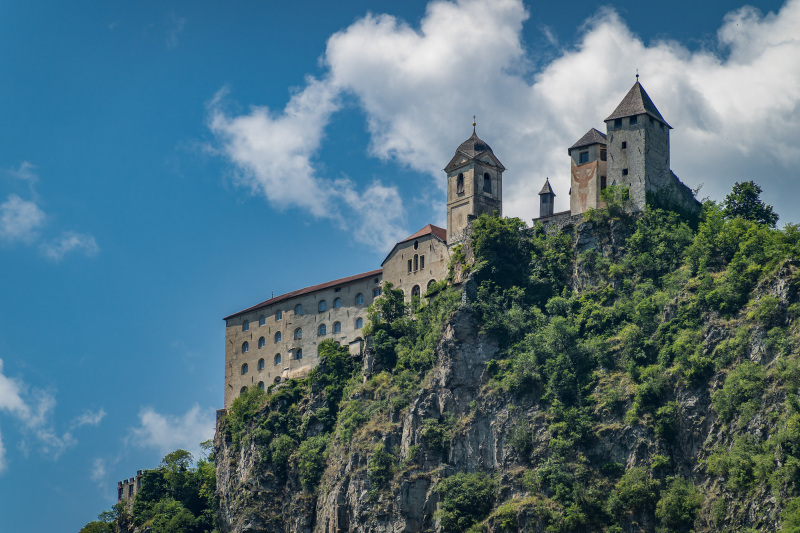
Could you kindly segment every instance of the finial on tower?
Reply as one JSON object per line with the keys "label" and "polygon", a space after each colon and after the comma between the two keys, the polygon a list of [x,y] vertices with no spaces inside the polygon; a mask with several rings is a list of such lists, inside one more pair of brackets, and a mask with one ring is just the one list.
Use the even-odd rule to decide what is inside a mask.
{"label": "finial on tower", "polygon": [[476,133],[476,117],[477,116],[473,115],[473,124],[472,122],[473,128],[473,133]]}
{"label": "finial on tower", "polygon": [[639,77],[638,68],[636,68],[636,79],[638,83]]}

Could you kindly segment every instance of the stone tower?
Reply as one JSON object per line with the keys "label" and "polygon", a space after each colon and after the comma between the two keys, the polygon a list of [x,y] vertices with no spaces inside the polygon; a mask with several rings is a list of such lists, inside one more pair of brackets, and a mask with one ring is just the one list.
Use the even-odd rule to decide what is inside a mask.
{"label": "stone tower", "polygon": [[539,194],[540,198],[540,218],[549,217],[554,214],[554,201],[555,195],[549,183],[549,178],[547,178],[543,187]]}
{"label": "stone tower", "polygon": [[598,208],[604,206],[599,193],[607,186],[607,152],[606,135],[596,129],[592,128],[567,150],[571,160],[570,211],[574,214],[582,213],[591,208]]}
{"label": "stone tower", "polygon": [[605,119],[607,130],[608,161],[607,178],[610,184],[629,185],[632,207],[637,210],[643,210],[647,201],[648,193],[655,196],[662,191],[668,194],[672,192],[673,181],[677,181],[670,169],[669,131],[671,127],[664,119],[638,80],[637,74],[637,81],[611,115]]}
{"label": "stone tower", "polygon": [[464,233],[470,220],[484,213],[491,214],[496,211],[502,216],[502,174],[505,168],[495,156],[490,146],[478,137],[473,128],[473,134],[457,148],[455,154],[444,170],[447,175],[447,241],[449,245],[463,241]]}

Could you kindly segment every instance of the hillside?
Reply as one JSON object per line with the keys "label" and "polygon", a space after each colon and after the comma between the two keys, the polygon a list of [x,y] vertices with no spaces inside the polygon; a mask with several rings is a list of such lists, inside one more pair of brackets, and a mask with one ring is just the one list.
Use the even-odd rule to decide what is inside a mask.
{"label": "hillside", "polygon": [[530,230],[521,220],[483,216],[475,221],[468,245],[455,254],[451,276],[464,282],[434,286],[422,301],[406,306],[401,293],[388,286],[369,314],[371,340],[361,361],[330,341],[319,345],[324,361],[306,379],[290,381],[265,392],[253,387],[240,396],[218,424],[215,446],[218,527],[223,532],[560,531],[800,531],[800,397],[800,297],[800,228],[772,229],[777,217],[755,197],[742,203],[734,191],[721,206],[707,201],[699,220],[652,208],[636,216],[626,214],[624,192],[611,188],[606,209],[590,211],[572,232],[549,233],[540,225]]}

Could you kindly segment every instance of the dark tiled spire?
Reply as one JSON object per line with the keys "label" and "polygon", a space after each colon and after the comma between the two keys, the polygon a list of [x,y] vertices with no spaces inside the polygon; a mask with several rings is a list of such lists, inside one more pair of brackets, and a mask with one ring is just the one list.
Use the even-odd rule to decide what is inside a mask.
{"label": "dark tiled spire", "polygon": [[607,122],[611,120],[643,114],[647,114],[660,121],[670,128],[671,127],[664,119],[642,86],[637,79],[634,85],[629,91],[611,115],[604,120]]}

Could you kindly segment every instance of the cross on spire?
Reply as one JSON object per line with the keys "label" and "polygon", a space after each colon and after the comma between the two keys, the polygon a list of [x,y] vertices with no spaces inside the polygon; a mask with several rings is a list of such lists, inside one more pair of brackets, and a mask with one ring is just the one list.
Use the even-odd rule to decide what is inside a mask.
{"label": "cross on spire", "polygon": [[473,124],[472,122],[473,128],[473,133],[476,133],[476,117],[477,116],[473,115]]}

